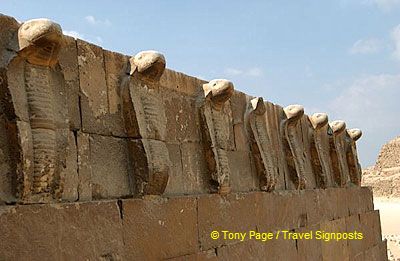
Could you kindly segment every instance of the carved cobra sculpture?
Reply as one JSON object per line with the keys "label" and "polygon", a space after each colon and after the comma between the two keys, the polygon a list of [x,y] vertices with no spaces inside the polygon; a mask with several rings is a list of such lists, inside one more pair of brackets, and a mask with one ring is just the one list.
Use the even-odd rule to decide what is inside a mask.
{"label": "carved cobra sculpture", "polygon": [[274,190],[276,183],[277,172],[277,168],[274,163],[272,156],[272,145],[266,129],[266,108],[262,97],[257,97],[248,102],[248,106],[246,114],[246,120],[249,126],[252,146],[253,155],[256,161],[257,172],[259,173],[260,179],[260,186],[261,190],[268,191]]}
{"label": "carved cobra sculpture", "polygon": [[203,121],[207,130],[206,138],[208,142],[206,153],[208,165],[211,173],[211,177],[213,185],[213,189],[217,190],[221,194],[225,194],[230,192],[230,171],[227,153],[229,138],[229,131],[230,121],[228,116],[224,111],[224,106],[233,94],[234,90],[234,86],[230,81],[222,79],[211,80],[209,83],[203,85],[202,110]]}
{"label": "carved cobra sculpture", "polygon": [[345,150],[346,146],[345,141],[345,136],[344,138],[345,133],[346,125],[344,121],[337,120],[330,123],[329,124],[332,131],[332,135],[330,143],[333,158],[334,164],[338,166],[339,172],[335,174],[337,184],[342,187],[346,186],[350,182],[349,175],[349,170],[347,164],[346,154]]}
{"label": "carved cobra sculpture", "polygon": [[325,188],[332,185],[331,177],[332,175],[331,166],[331,161],[329,153],[329,141],[327,132],[328,128],[328,118],[327,114],[323,113],[315,113],[311,116],[308,117],[312,126],[313,130],[310,134],[311,138],[311,156],[313,163],[313,170],[317,178],[317,182],[320,188]]}
{"label": "carved cobra sculpture", "polygon": [[356,141],[360,139],[362,135],[362,131],[359,129],[349,129],[346,136],[347,140],[348,146],[346,153],[347,161],[349,169],[350,179],[353,184],[360,186],[361,184],[361,178],[362,172],[361,167],[358,160],[357,150],[356,145]]}
{"label": "carved cobra sculpture", "polygon": [[302,147],[303,149],[299,136],[297,132],[297,127],[299,123],[300,125],[300,120],[304,114],[304,110],[303,106],[299,105],[290,105],[284,108],[284,112],[287,118],[282,122],[284,134],[286,140],[289,146],[291,155],[287,155],[287,160],[293,162],[295,166],[296,176],[292,175],[296,184],[297,189],[304,189],[306,184],[306,178],[305,180],[306,172],[305,160],[306,160]]}
{"label": "carved cobra sculpture", "polygon": [[25,66],[25,85],[28,105],[29,117],[29,121],[32,135],[33,149],[33,168],[32,189],[33,194],[49,193],[52,192],[52,184],[54,180],[56,160],[56,129],[54,111],[54,95],[51,83],[51,71],[49,67],[53,66],[58,62],[57,58],[63,39],[61,27],[57,24],[47,19],[35,19],[23,23],[18,32],[19,52],[19,56],[25,58],[27,62]]}
{"label": "carved cobra sculpture", "polygon": [[[137,193],[142,194],[162,194],[166,187],[169,176],[169,171],[171,164],[168,150],[165,143],[166,127],[166,119],[165,112],[162,101],[158,92],[160,78],[165,70],[166,63],[163,55],[154,51],[143,51],[134,56],[130,61],[131,69],[129,73],[130,77],[123,83],[121,96],[123,100],[123,110],[125,126],[128,136],[134,138],[130,143],[130,147],[131,161],[133,165],[134,179]],[[140,164],[145,161],[144,165]]]}

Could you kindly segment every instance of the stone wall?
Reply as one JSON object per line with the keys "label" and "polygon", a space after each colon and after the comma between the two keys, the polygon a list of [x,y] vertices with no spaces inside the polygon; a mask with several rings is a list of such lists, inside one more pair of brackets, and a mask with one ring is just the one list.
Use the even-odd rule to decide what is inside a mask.
{"label": "stone wall", "polygon": [[[11,17],[0,15],[0,199],[1,239],[0,259],[39,259],[46,255],[51,260],[72,258],[113,260],[177,258],[185,260],[214,258],[229,260],[241,257],[257,256],[262,260],[264,255],[305,259],[322,256],[327,260],[370,257],[383,258],[386,248],[380,237],[379,214],[373,210],[371,192],[366,188],[360,188],[361,170],[357,157],[356,140],[362,135],[358,129],[347,129],[343,121],[328,122],[327,114],[318,113],[308,116],[301,105],[280,106],[236,91],[231,81],[219,79],[208,82],[165,68],[166,60],[162,54],[152,51],[142,52],[132,57],[105,50],[98,46],[63,35],[59,25],[46,19],[31,20],[21,24]],[[355,228],[365,231],[366,239],[354,246],[345,240],[339,244],[301,241],[277,241],[269,244],[254,242],[224,242],[210,239],[210,230],[227,228],[236,230],[253,229],[262,231],[282,229],[295,230],[317,229],[351,231]]]}
{"label": "stone wall", "polygon": [[[2,260],[157,260],[165,259],[180,260],[347,260],[386,260],[386,242],[382,242],[380,227],[379,212],[373,209],[371,191],[367,188],[350,188],[344,189],[309,190],[297,191],[231,193],[227,197],[216,194],[164,198],[148,196],[144,199],[129,199],[79,203],[7,206],[3,208],[0,217],[0,238],[2,242],[0,256]],[[283,229],[295,232],[307,231],[344,232],[363,232],[364,240],[339,241],[305,240],[272,240],[264,242],[257,240],[214,240],[209,237],[212,230],[243,232],[254,230],[261,232],[272,232]]]}

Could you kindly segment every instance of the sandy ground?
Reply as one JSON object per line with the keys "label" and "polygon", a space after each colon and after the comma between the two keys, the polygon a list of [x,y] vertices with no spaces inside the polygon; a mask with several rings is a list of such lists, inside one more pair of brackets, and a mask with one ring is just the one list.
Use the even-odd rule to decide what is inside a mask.
{"label": "sandy ground", "polygon": [[375,209],[379,209],[380,213],[381,222],[382,230],[383,237],[387,239],[388,243],[388,248],[392,256],[391,258],[389,255],[389,260],[400,260],[400,198],[393,198],[389,199],[385,198],[374,198],[374,203]]}

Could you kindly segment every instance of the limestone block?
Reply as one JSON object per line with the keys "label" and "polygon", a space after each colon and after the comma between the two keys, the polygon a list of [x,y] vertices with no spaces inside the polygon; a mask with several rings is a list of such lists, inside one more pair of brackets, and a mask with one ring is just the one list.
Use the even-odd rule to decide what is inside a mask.
{"label": "limestone block", "polygon": [[197,97],[200,92],[202,91],[201,86],[207,82],[196,78],[179,72],[174,71],[170,69],[165,69],[165,70],[160,79],[160,85],[162,89],[168,89],[176,91],[185,95],[193,97]]}
{"label": "limestone block", "polygon": [[166,143],[171,162],[171,166],[170,173],[166,187],[164,193],[165,196],[174,195],[181,195],[187,193],[185,189],[185,183],[189,181],[184,177],[182,169],[182,159],[180,145],[178,144],[172,144]]}
{"label": "limestone block", "polygon": [[235,150],[235,142],[233,126],[232,112],[230,104],[230,100],[226,105],[228,106],[224,106],[224,114],[228,116],[228,120],[229,124],[227,131],[227,136],[229,137],[225,145],[223,146],[227,148],[227,150],[231,151]]}
{"label": "limestone block", "polygon": [[328,189],[310,190],[306,190],[305,193],[304,198],[306,201],[308,224],[314,224],[335,219],[342,218],[349,216],[348,204],[348,200],[349,196],[347,193],[346,189],[336,189],[330,188]]}
{"label": "limestone block", "polygon": [[218,258],[221,260],[233,260],[237,261],[244,260],[286,260],[297,260],[297,256],[296,245],[295,241],[286,240],[282,240],[278,239],[267,242],[252,241],[246,241],[242,242],[232,245],[223,246],[217,249]]}
{"label": "limestone block", "polygon": [[[298,260],[302,260],[306,261],[311,260],[321,260],[323,259],[322,254],[322,248],[321,243],[320,241],[313,238],[314,239],[301,240],[297,240],[296,245],[297,243],[297,246]],[[302,233],[307,233],[311,231],[312,231],[314,235],[316,231],[320,230],[320,226],[318,223],[317,225],[309,226],[295,230],[295,232]]]}
{"label": "limestone block", "polygon": [[234,125],[238,124],[239,123],[244,123],[244,116],[246,112],[247,106],[247,100],[251,98],[246,96],[246,94],[239,91],[235,91],[232,96],[230,100],[230,102],[232,113],[232,120]]}
{"label": "limestone block", "polygon": [[[333,191],[328,189],[324,190],[320,190],[310,191],[306,191],[305,195],[307,202],[306,204],[308,216],[308,224],[314,224],[319,223],[319,221],[333,220],[337,211],[338,206],[337,205],[337,194]],[[309,209],[316,205],[316,209],[312,210]]]}
{"label": "limestone block", "polygon": [[350,215],[358,214],[368,212],[373,210],[373,204],[372,191],[367,187],[351,187],[346,189],[345,194],[347,194],[347,203],[349,210]]}
{"label": "limestone block", "polygon": [[107,127],[107,115],[109,111],[108,105],[106,77],[105,74],[103,50],[99,47],[78,39],[77,42],[78,56],[79,78],[81,97],[82,129],[84,132],[97,134],[110,135],[109,129]]}
{"label": "limestone block", "polygon": [[380,246],[378,245],[376,245],[370,248],[371,249],[366,250],[364,255],[365,259],[364,260],[368,261],[372,261],[389,260],[387,259],[383,259],[387,256],[382,256],[382,254],[380,250]]}
{"label": "limestone block", "polygon": [[77,44],[75,39],[68,36],[64,36],[64,45],[60,52],[59,58],[59,62],[65,81],[65,90],[67,98],[68,116],[70,128],[72,130],[76,130],[81,129],[81,119],[79,106],[79,89],[80,91],[79,82],[78,57]]}
{"label": "limestone block", "polygon": [[0,204],[4,202],[10,203],[16,201],[15,195],[16,191],[16,176],[12,173],[14,173],[15,169],[13,169],[12,159],[12,155],[10,149],[8,137],[9,135],[8,131],[9,131],[7,122],[4,116],[0,114]]}
{"label": "limestone block", "polygon": [[388,259],[387,242],[385,239],[384,241],[382,241],[379,245],[379,249],[380,253],[379,256],[382,260],[386,260]]}
{"label": "limestone block", "polygon": [[74,259],[78,256],[86,260],[98,260],[107,255],[115,257],[115,260],[120,260],[124,258],[120,213],[116,202],[95,202],[97,203],[77,204],[61,204],[23,205],[12,207],[3,208],[0,215],[0,238],[2,243],[0,247],[0,259],[11,260],[69,260]]}
{"label": "limestone block", "polygon": [[[328,241],[320,241],[322,252],[323,260],[349,260],[349,251],[348,246],[346,240],[338,240],[340,241],[333,240]],[[327,221],[320,224],[321,231],[330,232],[346,232],[346,226],[345,219],[343,218],[331,221]]]}
{"label": "limestone block", "polygon": [[[14,187],[14,196],[19,199],[25,197],[29,194],[31,181],[33,173],[33,159],[32,136],[29,124],[29,115],[27,99],[25,88],[24,65],[24,60],[16,56],[8,65],[7,69],[0,68],[0,87],[1,111],[4,116],[3,121],[4,134],[3,139],[8,145],[4,144],[3,153],[8,151],[9,155],[4,156],[13,159],[8,162],[9,171],[5,164],[2,171],[5,173],[12,170],[15,171],[15,176],[14,185],[8,184]],[[8,193],[12,191],[8,190]]]}
{"label": "limestone block", "polygon": [[233,150],[233,139],[232,116],[229,101],[234,91],[233,84],[227,80],[223,79],[211,80],[209,83],[203,85],[203,91],[198,98],[199,107],[200,107],[202,119],[202,124],[205,130],[203,134],[205,141],[206,155],[209,171],[211,172],[212,182],[212,191],[224,194],[229,193],[231,187],[230,180],[230,168],[227,153],[229,150]]}
{"label": "limestone block", "polygon": [[122,200],[123,218],[123,234],[127,255],[126,260],[146,260],[144,259],[157,260],[180,256],[197,252],[199,248],[197,234],[197,228],[196,199],[192,197],[171,198],[169,199],[149,196],[142,200]]}
{"label": "limestone block", "polygon": [[187,143],[183,143],[180,145],[181,151],[184,185],[184,189],[186,193],[195,194],[200,194],[209,193],[210,188],[209,185],[210,175],[208,171],[202,144],[189,142]]}
{"label": "limestone block", "polygon": [[166,140],[170,142],[199,142],[201,138],[200,133],[201,128],[199,115],[198,108],[196,108],[196,103],[194,99],[183,95],[175,91],[171,91],[170,89],[161,89],[160,92],[161,97],[162,97],[165,110],[166,122]]}
{"label": "limestone block", "polygon": [[349,215],[347,199],[347,193],[345,193],[345,189],[335,188],[329,188],[324,190],[319,190],[320,197],[319,198],[319,205],[321,208],[321,220],[331,220],[345,217]]}
{"label": "limestone block", "polygon": [[247,152],[239,151],[228,151],[227,154],[228,159],[231,172],[230,173],[230,179],[231,183],[232,191],[237,192],[256,191],[260,186],[259,181],[259,177],[256,172],[254,164],[251,159],[251,155]]}
{"label": "limestone block", "polygon": [[260,193],[260,198],[258,202],[259,208],[259,215],[258,213],[259,222],[258,227],[260,231],[292,230],[307,226],[311,226],[313,217],[308,218],[310,213],[309,209],[311,205],[318,209],[315,203],[311,204],[309,202],[312,194],[307,194],[308,190],[298,192],[300,191],[289,190],[291,191],[275,191],[271,193]]}
{"label": "limestone block", "polygon": [[381,236],[381,228],[380,221],[379,210],[374,210],[376,211],[372,211],[365,213],[363,213],[359,215],[362,232],[364,236],[364,245],[366,248],[370,248],[376,245],[382,241]]}
{"label": "limestone block", "polygon": [[373,193],[371,187],[361,187],[360,190],[361,194],[360,203],[360,213],[374,210],[373,197]]}
{"label": "limestone block", "polygon": [[233,132],[234,136],[234,146],[237,151],[249,151],[250,147],[250,143],[247,131],[244,117],[246,112],[247,100],[249,100],[251,97],[239,91],[235,91],[231,98],[230,102],[232,113]]}
{"label": "limestone block", "polygon": [[351,215],[350,208],[351,203],[349,202],[348,201],[348,193],[345,192],[347,191],[341,191],[339,190],[335,193],[337,193],[337,197],[338,201],[337,200],[338,209],[338,213],[337,211],[338,217],[339,218],[343,218],[347,216]]}
{"label": "limestone block", "polygon": [[290,230],[306,226],[307,225],[306,202],[305,203],[303,192],[293,191],[274,191],[272,200],[274,202],[271,208],[271,212],[273,213],[273,231],[281,229]]}
{"label": "limestone block", "polygon": [[258,231],[267,232],[273,232],[277,230],[280,221],[277,220],[276,214],[275,198],[278,196],[274,193],[260,192],[252,192],[257,194],[256,196],[258,211],[256,212],[257,218],[257,225]]}
{"label": "limestone block", "polygon": [[65,167],[61,171],[60,176],[62,187],[62,200],[65,201],[71,201],[69,202],[77,201],[79,197],[78,190],[79,184],[78,165],[77,138],[71,130],[68,134],[68,144],[66,148],[66,162]]}
{"label": "limestone block", "polygon": [[129,63],[128,64],[129,57],[121,54],[105,50],[103,50],[104,58],[104,62],[107,88],[108,106],[109,110],[108,115],[106,122],[108,128],[111,135],[121,137],[126,137],[126,133],[122,113],[121,86],[123,82],[124,78],[127,78],[126,73]]}
{"label": "limestone block", "polygon": [[120,93],[121,84],[126,77],[126,73],[128,65],[128,57],[120,54],[104,50],[94,45],[78,40],[78,56],[81,92],[82,121],[85,132],[122,137],[127,136],[123,122]]}
{"label": "limestone block", "polygon": [[265,255],[266,250],[262,243],[246,240],[243,242],[238,242],[234,244],[228,245],[224,245],[216,249],[219,260],[256,260],[255,257]]}
{"label": "limestone block", "polygon": [[321,222],[322,221],[328,220],[331,218],[327,218],[327,213],[322,213],[324,212],[324,208],[319,204],[325,200],[320,198],[325,197],[326,197],[326,193],[320,193],[325,191],[317,190],[305,190],[304,194],[302,194],[303,198],[305,202],[307,215],[307,226],[310,226],[315,225]]}
{"label": "limestone block", "polygon": [[20,25],[14,18],[6,15],[0,14],[0,68],[5,68],[9,62],[12,57],[16,55],[16,51],[18,50],[18,41],[15,39],[17,34],[16,33]]}
{"label": "limestone block", "polygon": [[2,207],[0,214],[0,239],[2,243],[0,245],[0,259],[5,260],[56,260],[60,258],[59,247],[59,225],[58,221],[59,215],[57,209],[48,204],[40,204],[35,205],[25,205],[9,207]]}
{"label": "limestone block", "polygon": [[[67,158],[68,156],[67,151],[69,143],[69,138],[70,130],[68,108],[68,94],[65,88],[67,87],[65,83],[63,73],[58,69],[52,70],[50,71],[51,75],[51,79],[50,81],[54,94],[53,105],[54,113],[54,123],[56,128],[55,132],[56,140],[55,138],[56,146],[56,162],[54,179],[54,183],[58,184],[59,188],[56,189],[58,195],[55,197],[59,199],[61,197],[62,189],[60,177],[61,172],[66,165]],[[32,125],[32,119],[31,121],[31,127]]]}
{"label": "limestone block", "polygon": [[272,143],[268,135],[265,116],[266,108],[263,100],[261,97],[255,98],[249,101],[247,105],[247,110],[245,114],[245,119],[251,139],[251,153],[253,157],[259,179],[261,190],[268,191],[274,190],[278,174],[278,167],[275,163],[272,152],[273,148]]}
{"label": "limestone block", "polygon": [[[364,239],[360,240],[348,240],[349,257],[352,258],[356,256],[367,249],[364,243]],[[346,226],[346,231],[350,233],[356,231],[360,233],[363,233],[359,218],[359,215],[356,214],[345,218]]]}
{"label": "limestone block", "polygon": [[262,258],[263,257],[267,256],[271,256],[272,260],[298,260],[298,255],[296,247],[296,241],[294,240],[285,240],[281,238],[277,239],[270,242],[271,244],[266,244],[267,250]]}
{"label": "limestone block", "polygon": [[363,202],[361,202],[361,190],[357,187],[351,187],[344,189],[342,192],[346,194],[348,211],[349,215],[352,215],[362,213],[361,208],[363,204]]}
{"label": "limestone block", "polygon": [[22,58],[16,56],[9,64],[7,70],[2,69],[2,75],[3,83],[2,85],[6,88],[2,88],[1,92],[3,97],[5,97],[1,99],[4,101],[4,112],[10,118],[15,118],[21,121],[29,122],[29,114],[26,89],[21,87],[25,86],[25,76],[24,72],[25,62]]}
{"label": "limestone block", "polygon": [[233,124],[233,129],[234,139],[235,149],[238,151],[249,151],[250,149],[250,143],[249,139],[244,123],[238,123],[234,125]]}
{"label": "limestone block", "polygon": [[[216,240],[211,239],[210,233],[215,230],[221,233],[222,230],[225,230],[239,232],[243,232],[256,229],[258,222],[257,212],[258,210],[258,201],[259,193],[251,193],[241,194],[233,193],[225,196],[217,195],[219,194],[204,195],[198,196],[198,218],[199,240],[201,249],[205,250],[228,244],[232,244],[239,242],[234,240],[225,241],[222,237]],[[264,223],[267,220],[263,220]]]}
{"label": "limestone block", "polygon": [[90,157],[90,147],[89,134],[78,132],[77,135],[77,140],[78,162],[78,168],[79,180],[78,193],[80,201],[88,201],[92,200],[92,187],[91,183],[92,173],[92,167],[90,163],[91,162]]}
{"label": "limestone block", "polygon": [[314,113],[313,115],[308,117],[309,123],[313,127],[309,129],[309,134],[310,146],[311,160],[316,180],[317,186],[321,188],[333,187],[335,184],[333,180],[333,175],[332,164],[330,156],[330,152],[328,132],[328,116],[324,113]]}
{"label": "limestone block", "polygon": [[191,260],[198,261],[205,261],[207,260],[216,261],[220,259],[218,258],[215,250],[213,248],[212,250],[204,251],[193,254],[186,255],[169,259],[167,260],[172,261],[193,261]]}
{"label": "limestone block", "polygon": [[105,260],[109,259],[116,260],[124,260],[125,256],[124,251],[124,245],[122,227],[122,223],[119,206],[114,200],[109,202],[97,202],[74,204],[57,205],[59,218],[58,223],[58,242],[63,246],[56,248],[59,253],[59,259],[66,260],[74,259],[78,256],[83,259],[88,260]]}
{"label": "limestone block", "polygon": [[94,134],[90,136],[90,163],[92,170],[91,182],[92,190],[92,198],[95,199],[121,198],[125,197],[132,196],[131,185],[131,180],[129,168],[128,144],[127,140],[119,138],[102,136]]}
{"label": "limestone block", "polygon": [[364,252],[359,252],[361,253],[356,254],[353,258],[352,260],[357,261],[363,261],[365,260],[365,256]]}

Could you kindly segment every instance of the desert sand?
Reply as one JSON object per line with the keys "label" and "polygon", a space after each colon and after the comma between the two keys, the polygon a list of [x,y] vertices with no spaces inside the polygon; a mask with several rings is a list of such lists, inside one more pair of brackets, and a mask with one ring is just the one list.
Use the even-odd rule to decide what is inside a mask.
{"label": "desert sand", "polygon": [[375,197],[374,200],[374,205],[376,210],[377,208],[380,212],[383,238],[387,239],[389,260],[400,260],[400,198],[391,198]]}

